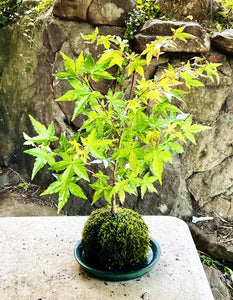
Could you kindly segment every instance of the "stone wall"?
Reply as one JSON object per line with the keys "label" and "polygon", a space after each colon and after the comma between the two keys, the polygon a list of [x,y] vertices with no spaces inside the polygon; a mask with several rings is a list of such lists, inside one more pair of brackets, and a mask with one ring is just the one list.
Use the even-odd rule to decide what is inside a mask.
{"label": "stone wall", "polygon": [[[53,8],[39,18],[38,24],[39,30],[32,28],[30,37],[25,36],[25,27],[20,23],[0,29],[0,166],[7,167],[14,163],[18,164],[21,175],[29,179],[32,163],[28,156],[22,154],[23,146],[23,140],[22,131],[33,135],[28,116],[29,112],[40,121],[47,125],[53,120],[55,124],[57,134],[64,132],[71,135],[83,120],[80,119],[71,124],[72,105],[55,102],[53,101],[69,88],[66,82],[56,80],[52,75],[63,70],[63,62],[59,50],[72,57],[76,57],[82,49],[85,53],[91,52],[93,56],[97,56],[100,50],[93,45],[84,43],[79,33],[90,34],[98,23],[100,34],[114,34],[122,36],[124,32],[124,19],[127,12],[131,11],[136,1],[118,1],[96,0],[92,1],[70,0],[58,0]],[[180,44],[175,53],[168,52],[158,61],[153,61],[146,71],[147,76],[151,77],[162,70],[168,62],[175,65],[192,57],[198,53],[212,62],[219,62],[223,64],[219,69],[220,82],[208,80],[204,82],[206,88],[193,88],[190,94],[185,97],[185,103],[180,106],[184,112],[192,113],[195,121],[212,126],[211,130],[197,135],[197,145],[186,144],[184,155],[175,155],[173,164],[167,164],[164,171],[163,186],[157,186],[158,194],[147,194],[143,200],[130,196],[126,202],[126,206],[131,207],[143,214],[161,214],[172,215],[181,217],[191,215],[193,207],[201,207],[207,212],[215,210],[224,217],[233,217],[233,208],[231,204],[233,197],[233,100],[232,75],[233,63],[231,53],[230,38],[231,32],[220,34],[226,45],[222,46],[221,38],[215,34],[210,38],[203,27],[197,24],[185,23],[186,30],[190,30],[194,35],[194,26],[197,30],[193,45]],[[137,49],[143,49],[143,44],[158,34],[163,35],[162,29],[173,26],[182,26],[178,23],[166,23],[156,20],[146,24],[135,38],[134,45]],[[71,214],[88,214],[92,209],[88,201],[72,198],[67,208]],[[48,181],[51,173],[47,172],[37,179],[42,184]],[[85,191],[91,200],[91,191]],[[27,6],[30,0],[25,0],[23,5]],[[157,21],[160,33],[154,26]],[[102,81],[102,88],[106,90],[106,85]],[[100,10],[96,13],[98,7],[105,8]],[[211,22],[212,14],[209,14]]]}

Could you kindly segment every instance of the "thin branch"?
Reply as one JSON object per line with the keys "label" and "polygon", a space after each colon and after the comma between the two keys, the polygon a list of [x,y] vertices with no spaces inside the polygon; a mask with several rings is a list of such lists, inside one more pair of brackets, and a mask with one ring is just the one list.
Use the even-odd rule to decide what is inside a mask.
{"label": "thin branch", "polygon": [[131,86],[130,90],[129,99],[131,99],[133,94],[133,91],[135,80],[136,71],[134,70],[133,72]]}

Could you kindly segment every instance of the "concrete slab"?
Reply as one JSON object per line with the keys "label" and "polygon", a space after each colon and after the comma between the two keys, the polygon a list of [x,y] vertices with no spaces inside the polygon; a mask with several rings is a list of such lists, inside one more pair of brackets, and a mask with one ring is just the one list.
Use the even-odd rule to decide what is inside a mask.
{"label": "concrete slab", "polygon": [[150,300],[214,300],[209,285],[187,225],[182,221],[174,217],[154,216],[145,216],[144,218],[149,227],[151,236],[155,238],[161,247],[162,253],[160,259],[153,270],[142,278],[123,282],[112,282],[102,281],[91,277],[84,272],[74,258],[74,246],[81,237],[81,233],[86,217],[30,217],[0,218],[0,300],[16,300],[74,300],[99,300],[120,299],[135,300],[139,299]]}

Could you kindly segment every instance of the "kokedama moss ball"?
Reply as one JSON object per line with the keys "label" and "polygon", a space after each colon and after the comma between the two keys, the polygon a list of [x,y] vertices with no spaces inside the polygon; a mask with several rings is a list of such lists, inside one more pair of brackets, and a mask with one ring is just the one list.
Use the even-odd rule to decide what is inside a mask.
{"label": "kokedama moss ball", "polygon": [[100,267],[106,269],[117,268],[122,269],[132,267],[136,264],[141,262],[146,259],[149,248],[150,240],[148,236],[148,228],[141,215],[132,210],[119,207],[116,214],[112,214],[110,205],[96,210],[92,213],[85,224],[82,234],[82,246],[87,260],[96,267]]}

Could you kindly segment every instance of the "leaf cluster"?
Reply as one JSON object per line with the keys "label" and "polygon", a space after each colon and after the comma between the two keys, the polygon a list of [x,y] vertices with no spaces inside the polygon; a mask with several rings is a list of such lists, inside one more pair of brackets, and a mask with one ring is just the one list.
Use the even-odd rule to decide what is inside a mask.
{"label": "leaf cluster", "polygon": [[222,28],[231,28],[233,24],[233,1],[231,0],[216,0],[219,4],[220,5],[220,9],[215,15],[216,24],[215,24],[217,29],[221,32]]}
{"label": "leaf cluster", "polygon": [[[175,98],[182,102],[183,90],[178,88],[185,84],[187,88],[204,86],[198,77],[210,77],[213,81],[217,73],[218,64],[209,64],[197,59],[182,65],[178,68],[173,68],[170,64],[160,77],[148,80],[144,79],[144,66],[150,64],[152,57],[160,58],[161,48],[175,44],[175,39],[186,40],[187,35],[183,32],[184,28],[175,29],[172,37],[160,37],[149,45],[142,54],[127,51],[129,45],[119,37],[111,36],[99,36],[97,28],[93,34],[87,36],[81,35],[84,39],[104,46],[105,50],[96,62],[90,54],[84,56],[82,51],[75,61],[61,52],[66,71],[54,75],[62,80],[68,80],[73,89],[69,91],[55,101],[73,101],[75,105],[72,121],[81,114],[85,115],[85,120],[75,136],[68,140],[63,134],[59,140],[60,147],[52,150],[51,144],[58,139],[54,134],[54,126],[52,122],[47,128],[30,116],[34,128],[38,135],[31,138],[25,135],[26,143],[34,147],[25,152],[37,158],[32,173],[32,179],[43,166],[47,163],[55,175],[56,180],[44,191],[43,195],[55,193],[59,194],[58,212],[64,206],[71,194],[82,198],[86,197],[80,186],[80,180],[85,180],[95,191],[92,204],[96,202],[102,195],[114,208],[117,197],[123,205],[126,193],[137,194],[140,188],[142,198],[147,191],[156,192],[154,185],[156,181],[162,183],[163,164],[172,161],[172,152],[183,153],[183,144],[188,140],[195,143],[194,133],[210,128],[196,124],[192,124],[192,117],[184,113],[173,104]],[[103,94],[93,88],[92,82],[101,79],[115,81],[114,77],[108,70],[113,67],[124,68],[130,87],[130,91],[113,89],[109,89],[107,94]],[[90,176],[95,177],[95,182],[90,184]],[[98,170],[94,172],[92,166],[98,166]]]}

